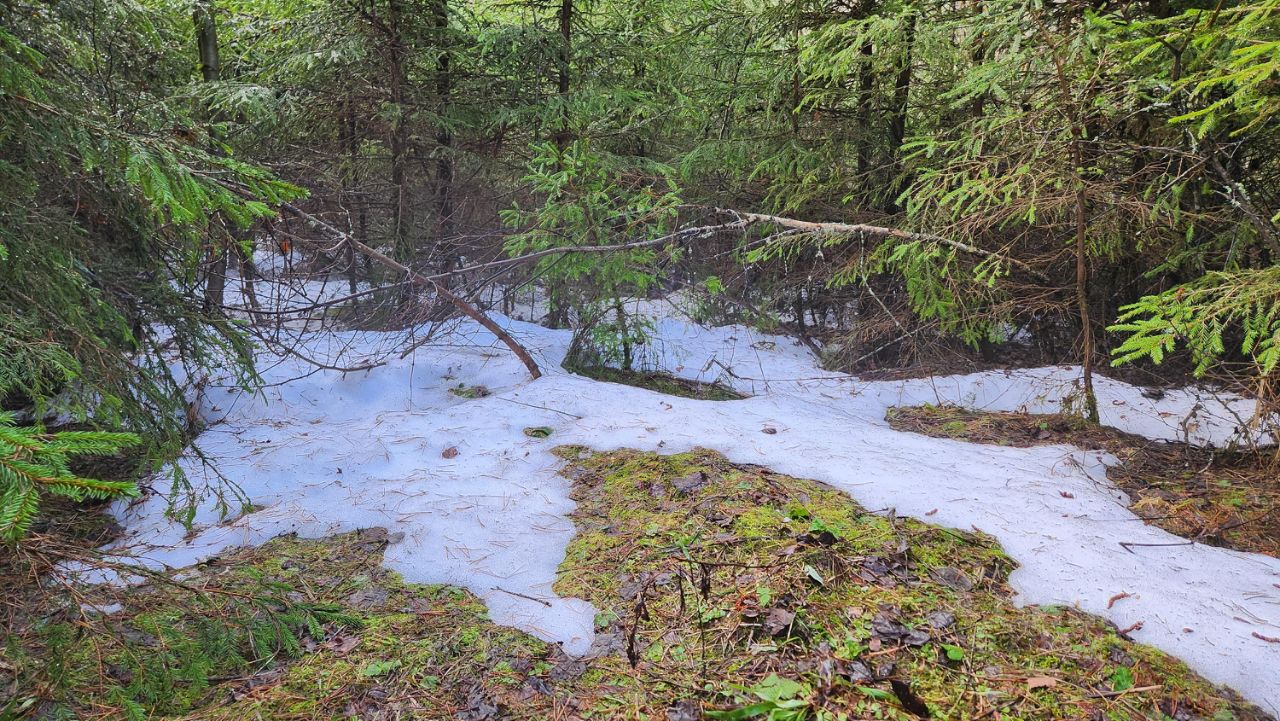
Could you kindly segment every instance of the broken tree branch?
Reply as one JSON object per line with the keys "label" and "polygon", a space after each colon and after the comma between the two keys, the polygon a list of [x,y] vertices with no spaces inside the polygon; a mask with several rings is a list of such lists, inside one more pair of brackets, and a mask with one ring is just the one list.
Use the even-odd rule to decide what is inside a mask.
{"label": "broken tree branch", "polygon": [[[510,349],[524,365],[534,380],[542,376],[539,367],[525,348],[487,315],[434,279],[421,274],[363,243],[347,233],[289,203],[282,203],[281,208],[302,220],[312,227],[330,236],[331,240],[345,244],[386,268],[404,274],[409,280],[432,286],[438,295],[446,299],[462,313],[477,322],[492,333]],[[307,243],[311,241],[299,238],[301,242]]]}
{"label": "broken tree branch", "polygon": [[545,249],[514,257],[464,267],[448,272],[424,277],[428,280],[441,280],[464,273],[518,265],[546,257],[576,253],[608,253],[656,246],[681,241],[691,237],[707,235],[740,226],[740,222],[685,228],[660,237],[638,241],[608,245],[570,246],[563,246]]}
{"label": "broken tree branch", "polygon": [[[739,219],[738,224],[743,227],[759,223],[765,223],[805,232],[839,235],[865,235],[877,237],[890,237],[904,240],[923,241],[945,245],[967,253],[997,260],[1019,268],[1044,282],[1051,282],[1049,278],[1025,262],[991,251],[938,235],[908,231],[889,227],[833,222],[813,222],[772,215],[743,212],[729,209],[714,208],[717,214],[729,215]],[[726,224],[726,228],[734,224]]]}

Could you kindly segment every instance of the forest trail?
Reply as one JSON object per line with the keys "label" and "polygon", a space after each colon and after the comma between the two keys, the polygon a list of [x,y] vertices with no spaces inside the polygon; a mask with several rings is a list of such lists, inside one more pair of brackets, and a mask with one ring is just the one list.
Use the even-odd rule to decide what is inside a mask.
{"label": "forest trail", "polygon": [[[536,356],[547,375],[533,382],[480,326],[465,321],[445,340],[372,370],[344,374],[318,370],[292,357],[260,357],[266,387],[261,397],[210,385],[201,408],[211,425],[196,441],[212,470],[190,455],[180,462],[194,482],[231,480],[254,502],[250,513],[224,522],[211,498],[199,512],[194,535],[166,518],[167,502],[159,495],[116,510],[128,532],[118,544],[152,565],[186,566],[239,545],[256,545],[289,531],[311,538],[380,525],[391,532],[384,562],[408,581],[462,585],[484,599],[494,619],[581,653],[591,645],[595,609],[582,600],[558,597],[550,590],[573,531],[568,481],[557,473],[564,463],[550,450],[567,442],[601,450],[628,448],[674,453],[705,446],[735,462],[756,464],[839,487],[868,508],[993,535],[1020,566],[1010,579],[1022,603],[1071,605],[1109,619],[1136,639],[1168,651],[1213,681],[1229,685],[1273,714],[1280,710],[1280,645],[1265,640],[1280,635],[1280,560],[1185,542],[1143,522],[1127,509],[1126,498],[1105,479],[1106,456],[1066,446],[1008,449],[892,431],[883,418],[890,406],[946,402],[990,410],[1056,411],[1072,390],[1078,370],[1068,367],[890,382],[867,382],[822,371],[793,339],[764,335],[742,326],[708,328],[669,317],[658,321],[650,350],[673,375],[725,382],[751,397],[737,401],[691,400],[577,376],[559,369],[571,333],[513,321],[503,322]],[[1223,441],[1251,411],[1248,402],[1178,391],[1153,401],[1125,383],[1099,379],[1105,423],[1153,438]],[[390,341],[383,333],[313,335],[307,351],[354,366]]]}

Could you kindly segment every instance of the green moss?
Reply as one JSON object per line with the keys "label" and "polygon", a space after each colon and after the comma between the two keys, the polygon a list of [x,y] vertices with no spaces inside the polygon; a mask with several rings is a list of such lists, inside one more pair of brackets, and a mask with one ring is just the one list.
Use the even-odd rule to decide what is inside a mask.
{"label": "green moss", "polygon": [[706,383],[679,378],[665,372],[625,370],[602,366],[575,366],[567,370],[600,381],[629,385],[673,396],[702,400],[719,401],[740,400],[748,397],[728,387],[718,383]]}
{"label": "green moss", "polygon": [[[702,451],[665,457],[628,451],[582,457],[580,448],[563,454],[571,461],[578,536],[570,543],[557,591],[578,594],[617,617],[607,630],[625,637],[638,665],[633,671],[624,654],[596,660],[582,682],[598,693],[606,678],[616,688],[590,708],[607,719],[621,707],[638,717],[661,717],[668,705],[690,689],[711,688],[702,706],[728,708],[760,701],[747,690],[776,672],[804,684],[815,712],[862,714],[883,718],[913,718],[887,681],[905,682],[938,718],[966,719],[984,713],[1010,719],[1104,718],[1120,709],[1131,718],[1173,705],[1209,715],[1220,712],[1261,715],[1157,651],[1126,642],[1102,621],[1063,609],[1018,609],[1011,604],[1007,578],[1014,565],[990,537],[870,514],[835,489],[751,467],[735,467],[717,454]],[[1166,690],[1144,696],[1103,698],[1092,691],[1105,686],[1117,658],[1133,659],[1129,672],[1147,686],[1169,678]],[[1052,688],[1028,689],[1026,679],[1039,675],[1059,680]],[[892,633],[927,633],[921,645],[903,644]],[[872,679],[850,680],[857,668],[871,671]],[[577,698],[591,698],[580,684]]]}
{"label": "green moss", "polygon": [[468,399],[474,399],[486,397],[491,394],[487,386],[479,385],[467,385],[463,383],[459,383],[455,386],[450,388],[449,392],[458,397]]}

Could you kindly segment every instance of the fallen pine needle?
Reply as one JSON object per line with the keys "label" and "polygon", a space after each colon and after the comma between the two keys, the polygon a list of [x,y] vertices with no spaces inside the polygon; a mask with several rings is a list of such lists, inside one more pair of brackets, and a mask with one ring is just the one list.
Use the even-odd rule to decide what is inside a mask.
{"label": "fallen pine needle", "polygon": [[1161,684],[1138,687],[1134,687],[1120,691],[1115,691],[1099,692],[1089,695],[1089,698],[1111,698],[1134,693],[1138,693],[1158,690],[1163,687]]}

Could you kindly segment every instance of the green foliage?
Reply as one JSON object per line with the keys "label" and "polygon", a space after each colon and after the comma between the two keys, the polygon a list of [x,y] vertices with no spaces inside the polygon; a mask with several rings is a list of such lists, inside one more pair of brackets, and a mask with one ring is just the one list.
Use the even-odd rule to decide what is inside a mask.
{"label": "green foliage", "polygon": [[[776,674],[772,674],[759,683],[742,691],[761,700],[757,702],[727,711],[710,711],[705,713],[705,717],[727,721],[738,721],[744,719],[761,718],[767,721],[803,721],[815,715],[815,710],[811,708],[810,698],[812,691],[809,685],[780,677]],[[816,719],[832,719],[831,714],[822,710],[816,710]]]}
{"label": "green foliage", "polygon": [[1128,335],[1114,353],[1113,364],[1118,365],[1145,358],[1159,364],[1182,343],[1193,354],[1196,374],[1203,374],[1228,353],[1228,332],[1239,338],[1238,352],[1252,361],[1261,376],[1273,375],[1280,363],[1280,265],[1268,269],[1209,273],[1197,280],[1157,295],[1147,296],[1124,308],[1118,322],[1110,330]]}
{"label": "green foliage", "polygon": [[[604,246],[662,240],[674,232],[681,200],[668,168],[597,151],[588,140],[578,140],[563,150],[551,143],[538,144],[525,183],[546,200],[532,212],[514,208],[503,215],[507,223],[520,231],[507,239],[506,251],[513,256],[579,246]],[[630,318],[623,305],[625,299],[643,297],[658,279],[653,267],[660,257],[675,258],[675,242],[666,247],[659,243],[607,253],[567,253],[550,255],[540,261],[533,271],[553,292],[552,302],[573,309],[580,323],[572,357],[589,351],[592,363],[621,363],[624,369],[631,369],[633,347],[647,339],[649,326],[643,319]]]}
{"label": "green foliage", "polygon": [[[1168,97],[1180,111],[1170,122],[1188,125],[1199,138],[1213,139],[1220,130],[1236,138],[1252,131],[1267,132],[1264,125],[1280,111],[1280,97],[1274,85],[1276,75],[1280,70],[1280,1],[1262,0],[1212,8],[1193,7],[1169,17],[1136,22],[1131,28],[1135,62],[1143,63],[1170,47],[1185,47],[1182,68],[1168,77]],[[1150,65],[1140,69],[1150,71]]]}
{"label": "green foliage", "polygon": [[[672,232],[681,200],[669,170],[658,165],[637,162],[594,149],[588,140],[578,140],[563,151],[551,143],[539,143],[524,182],[545,201],[533,212],[516,208],[503,215],[509,224],[520,231],[508,239],[506,249],[512,255],[579,246],[596,246],[658,238]],[[659,252],[652,247],[598,256],[571,253],[551,256],[540,262],[537,272],[551,282],[585,281],[597,298],[610,299],[626,294],[644,293],[655,281],[654,275],[643,267],[653,262]]]}
{"label": "green foliage", "polygon": [[[1205,149],[1217,189],[1243,216],[1232,231],[1220,234],[1218,268],[1163,292],[1146,296],[1125,307],[1111,331],[1126,335],[1113,354],[1116,366],[1146,358],[1160,364],[1181,345],[1190,352],[1197,375],[1209,372],[1225,361],[1247,358],[1263,382],[1275,373],[1280,355],[1280,271],[1274,264],[1280,250],[1276,233],[1280,209],[1267,206],[1267,181],[1251,172],[1232,174],[1224,145],[1232,143],[1240,154],[1255,144],[1274,143],[1278,129],[1274,121],[1280,102],[1274,79],[1280,67],[1280,3],[1270,0],[1208,10],[1194,8],[1173,16],[1134,24],[1129,42],[1135,68],[1151,73],[1154,60],[1168,47],[1185,47],[1179,74],[1158,76],[1167,83],[1164,97],[1178,113],[1169,120],[1191,131]],[[1269,255],[1271,263],[1258,262]]]}
{"label": "green foliage", "polygon": [[[253,595],[212,597],[192,596],[159,610],[143,613],[128,619],[128,633],[119,639],[92,638],[88,641],[63,622],[44,627],[39,633],[48,658],[59,660],[42,672],[58,698],[65,696],[70,705],[79,706],[89,700],[81,697],[97,681],[107,681],[107,687],[95,690],[126,718],[144,719],[187,712],[201,704],[212,686],[222,677],[256,674],[302,656],[304,639],[322,639],[334,628],[358,628],[360,620],[338,604],[294,603],[282,598],[287,589],[264,586]],[[96,678],[95,664],[106,663],[107,678]]]}
{"label": "green foliage", "polygon": [[69,467],[73,457],[109,455],[139,443],[140,439],[134,434],[91,431],[65,431],[49,434],[34,426],[17,426],[14,414],[0,411],[0,539],[11,542],[19,540],[37,515],[42,497],[48,494],[80,501],[88,499],[107,499],[138,494],[132,482],[96,480],[77,476]]}
{"label": "green foliage", "polygon": [[[206,260],[234,229],[271,215],[270,205],[301,195],[301,190],[237,159],[202,119],[206,108],[183,94],[194,79],[189,57],[190,17],[188,9],[122,0],[96,4],[61,1],[30,6],[0,1],[0,251],[0,404],[0,408],[20,410],[39,420],[56,414],[103,429],[127,429],[140,435],[149,448],[142,470],[153,470],[179,448],[189,430],[184,387],[214,368],[233,370],[233,379],[247,386],[254,382],[249,344],[238,328],[202,302]],[[103,45],[96,34],[111,26],[112,43]]]}

